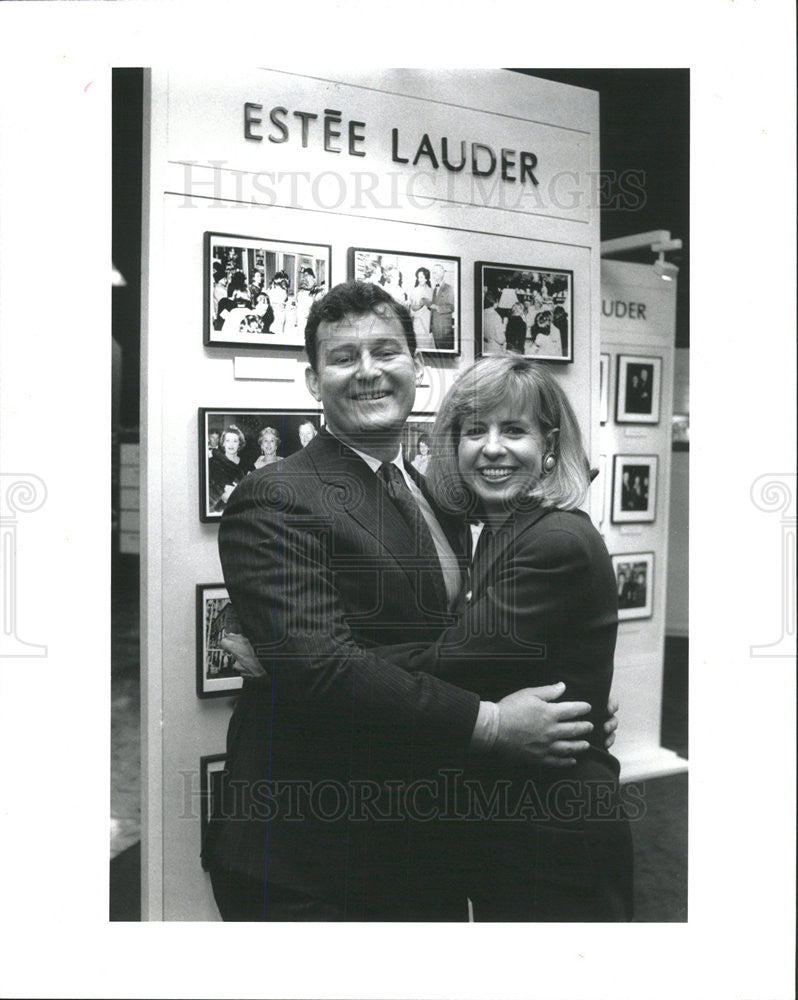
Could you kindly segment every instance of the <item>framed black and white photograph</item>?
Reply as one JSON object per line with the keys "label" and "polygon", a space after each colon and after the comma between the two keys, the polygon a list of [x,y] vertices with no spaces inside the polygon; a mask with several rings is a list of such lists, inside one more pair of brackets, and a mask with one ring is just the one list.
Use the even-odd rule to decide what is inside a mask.
{"label": "framed black and white photograph", "polygon": [[616,422],[621,423],[635,423],[658,424],[660,419],[660,406],[662,357],[618,355],[616,390]]}
{"label": "framed black and white photograph", "polygon": [[206,346],[233,347],[264,347],[303,348],[305,323],[312,302],[330,289],[331,246],[327,244],[310,244],[267,238],[258,238],[205,232],[204,341]]}
{"label": "framed black and white photograph", "polygon": [[612,523],[638,523],[653,522],[655,517],[658,457],[654,455],[615,455],[613,467],[613,491],[611,517]]}
{"label": "framed black and white photograph", "polygon": [[227,632],[239,630],[227,590],[223,584],[199,584],[196,588],[196,627],[197,631],[196,654],[196,692],[198,697],[207,698],[234,695],[241,687],[244,679],[233,669],[234,657],[223,649],[220,643]]}
{"label": "framed black and white photograph", "polygon": [[619,621],[648,618],[652,616],[654,579],[653,574],[654,552],[643,552],[612,555],[611,557],[616,579],[618,598],[618,613]]}
{"label": "framed black and white photograph", "polygon": [[499,264],[479,261],[475,265],[475,316],[477,357],[508,351],[554,362],[573,362],[573,347],[573,271],[526,265]]}
{"label": "framed black and white photograph", "polygon": [[269,464],[282,462],[285,458],[309,444],[319,431],[321,424],[321,413],[314,410],[260,409],[245,411],[199,408],[198,446],[200,495],[200,520],[205,522],[219,519],[235,486],[248,475]]}
{"label": "framed black and white photograph", "polygon": [[417,348],[427,354],[435,356],[459,356],[461,347],[460,324],[460,257],[360,248],[349,248],[349,278],[378,284],[395,299],[405,305],[411,312]]}
{"label": "framed black and white photograph", "polygon": [[602,425],[608,423],[609,413],[609,405],[610,389],[609,385],[610,373],[610,355],[607,353],[600,353],[600,404],[599,408],[600,422]]}
{"label": "framed black and white photograph", "polygon": [[221,754],[203,755],[200,759],[200,817],[201,843],[203,850],[205,843],[209,822],[213,812],[214,806],[220,799],[222,791],[221,784],[222,775],[225,766],[226,754]]}
{"label": "framed black and white photograph", "polygon": [[418,413],[411,414],[402,431],[402,441],[403,455],[412,466],[422,475],[426,475],[429,462],[432,455],[432,442],[431,435],[435,420],[435,413]]}

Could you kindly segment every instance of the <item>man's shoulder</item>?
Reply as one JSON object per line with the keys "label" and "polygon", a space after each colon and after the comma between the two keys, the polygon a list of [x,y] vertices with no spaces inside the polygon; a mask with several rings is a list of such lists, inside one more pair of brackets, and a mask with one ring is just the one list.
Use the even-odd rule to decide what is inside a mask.
{"label": "man's shoulder", "polygon": [[282,460],[255,470],[244,478],[233,491],[225,511],[226,515],[251,505],[267,508],[275,507],[285,509],[287,497],[307,492],[310,482],[318,480],[318,473],[314,464],[306,453],[307,449],[303,449]]}

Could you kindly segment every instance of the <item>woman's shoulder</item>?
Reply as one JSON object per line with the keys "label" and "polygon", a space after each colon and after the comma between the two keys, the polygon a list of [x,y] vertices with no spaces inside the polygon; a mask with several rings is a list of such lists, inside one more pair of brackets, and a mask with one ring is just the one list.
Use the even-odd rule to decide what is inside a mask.
{"label": "woman's shoulder", "polygon": [[519,544],[525,547],[540,549],[556,554],[589,554],[597,543],[603,544],[601,537],[586,513],[580,509],[566,510],[555,508],[548,508],[529,519],[527,524],[519,524],[518,539]]}

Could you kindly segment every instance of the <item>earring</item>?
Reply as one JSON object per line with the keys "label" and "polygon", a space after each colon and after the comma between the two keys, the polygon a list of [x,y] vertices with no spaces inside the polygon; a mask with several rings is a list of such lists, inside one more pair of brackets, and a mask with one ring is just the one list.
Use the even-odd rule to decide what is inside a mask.
{"label": "earring", "polygon": [[556,465],[556,458],[553,453],[549,453],[543,458],[542,467],[544,473],[548,474],[552,472]]}

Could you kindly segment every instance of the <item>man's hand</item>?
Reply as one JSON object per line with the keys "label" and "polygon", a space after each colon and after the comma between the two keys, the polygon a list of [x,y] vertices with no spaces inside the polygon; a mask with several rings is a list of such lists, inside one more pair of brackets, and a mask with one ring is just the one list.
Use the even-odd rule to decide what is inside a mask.
{"label": "man's hand", "polygon": [[562,682],[550,686],[523,689],[504,698],[499,703],[499,728],[494,749],[511,754],[515,757],[557,767],[567,767],[576,764],[575,755],[586,751],[590,745],[582,738],[593,730],[592,722],[574,721],[590,712],[591,706],[584,702],[567,702],[553,703],[566,689]]}
{"label": "man's hand", "polygon": [[255,653],[254,649],[246,636],[240,634],[228,632],[220,639],[220,646],[228,653],[235,657],[235,661],[232,666],[235,671],[245,677],[268,677],[268,672],[264,669]]}
{"label": "man's hand", "polygon": [[609,717],[604,725],[605,741],[605,747],[608,751],[615,742],[615,733],[618,727],[618,722],[617,715],[619,708],[619,704],[616,698],[611,695],[607,706]]}

